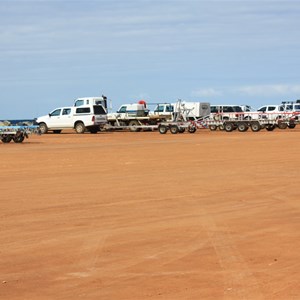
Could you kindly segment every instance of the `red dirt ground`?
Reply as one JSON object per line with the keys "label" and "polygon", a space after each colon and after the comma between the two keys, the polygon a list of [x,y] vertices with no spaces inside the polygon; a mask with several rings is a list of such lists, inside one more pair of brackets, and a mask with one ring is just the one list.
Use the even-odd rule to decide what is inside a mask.
{"label": "red dirt ground", "polygon": [[0,240],[0,299],[10,300],[79,299],[107,300],[176,299],[300,299],[300,199],[299,195],[300,175],[300,127],[293,130],[276,130],[272,132],[210,132],[202,129],[193,134],[162,135],[156,132],[110,132],[79,135],[68,133],[31,136],[22,144],[0,144],[1,161]]}

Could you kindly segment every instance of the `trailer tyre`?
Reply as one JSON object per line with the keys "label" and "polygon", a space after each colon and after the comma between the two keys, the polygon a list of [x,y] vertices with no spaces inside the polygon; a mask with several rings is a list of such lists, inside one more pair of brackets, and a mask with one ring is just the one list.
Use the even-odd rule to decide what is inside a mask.
{"label": "trailer tyre", "polygon": [[18,134],[20,135],[16,135],[13,139],[14,142],[17,143],[22,143],[23,142],[25,137],[24,136],[23,134]]}
{"label": "trailer tyre", "polygon": [[273,125],[268,125],[265,127],[267,131],[273,131],[275,128],[275,126]]}
{"label": "trailer tyre", "polygon": [[245,123],[242,122],[238,124],[238,131],[243,132],[247,131],[249,127],[247,127],[249,126]]}
{"label": "trailer tyre", "polygon": [[75,124],[75,129],[76,133],[81,134],[83,134],[85,131],[85,126],[83,122],[79,122]]}
{"label": "trailer tyre", "polygon": [[216,131],[217,129],[217,125],[209,125],[209,129],[212,131]]}
{"label": "trailer tyre", "polygon": [[253,122],[251,125],[251,129],[253,132],[257,132],[261,130],[261,124],[260,126],[259,122]]}
{"label": "trailer tyre", "polygon": [[97,127],[91,127],[90,129],[89,127],[89,132],[93,134],[96,134],[99,130],[99,128]]}
{"label": "trailer tyre", "polygon": [[224,128],[226,132],[230,132],[233,131],[234,127],[234,124],[230,122],[226,122],[224,126]]}
{"label": "trailer tyre", "polygon": [[178,132],[180,133],[184,133],[185,132],[185,128],[181,127],[180,127]]}
{"label": "trailer tyre", "polygon": [[158,130],[160,134],[166,134],[168,130],[168,127],[164,125],[159,125]]}
{"label": "trailer tyre", "polygon": [[179,129],[177,125],[174,125],[170,126],[170,132],[173,134],[177,134],[179,131]]}
{"label": "trailer tyre", "polygon": [[279,120],[278,122],[278,126],[277,124],[278,128],[282,129],[286,129],[288,126],[288,124],[284,122]]}
{"label": "trailer tyre", "polygon": [[195,126],[191,126],[193,127],[189,127],[188,130],[189,133],[195,133],[197,129]]}
{"label": "trailer tyre", "polygon": [[129,122],[130,130],[132,132],[136,132],[140,131],[140,128],[136,128],[136,126],[139,126],[139,122],[135,120],[133,120]]}
{"label": "trailer tyre", "polygon": [[4,143],[10,143],[12,139],[12,136],[10,135],[4,135],[1,137],[1,141]]}
{"label": "trailer tyre", "polygon": [[47,123],[40,123],[39,125],[39,129],[41,133],[42,134],[46,134],[48,132],[48,128],[46,124]]}

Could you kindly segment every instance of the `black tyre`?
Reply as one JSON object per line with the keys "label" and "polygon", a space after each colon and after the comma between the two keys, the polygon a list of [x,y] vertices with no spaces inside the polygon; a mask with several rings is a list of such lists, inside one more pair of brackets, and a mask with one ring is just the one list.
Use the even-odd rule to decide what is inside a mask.
{"label": "black tyre", "polygon": [[191,133],[195,133],[197,129],[195,126],[192,126],[188,128],[188,132]]}
{"label": "black tyre", "polygon": [[288,128],[293,129],[296,127],[296,124],[290,124],[289,123]]}
{"label": "black tyre", "polygon": [[180,127],[178,131],[180,133],[184,133],[185,132],[185,128]]}
{"label": "black tyre", "polygon": [[22,134],[17,134],[13,137],[13,141],[16,143],[22,143],[24,140],[25,136]]}
{"label": "black tyre", "polygon": [[135,120],[131,120],[129,123],[131,133],[132,132],[136,132],[140,131],[140,128],[136,128],[138,125],[139,127],[139,122]]}
{"label": "black tyre", "polygon": [[265,127],[267,131],[273,131],[275,128],[275,126],[273,125],[268,125]]}
{"label": "black tyre", "polygon": [[225,131],[227,132],[231,132],[234,128],[234,124],[230,122],[226,122],[224,126]]}
{"label": "black tyre", "polygon": [[246,123],[242,122],[241,121],[238,125],[238,131],[243,132],[247,131],[249,128],[249,127]]}
{"label": "black tyre", "polygon": [[12,139],[12,135],[8,134],[9,135],[4,135],[1,137],[1,141],[4,143],[10,143]]}
{"label": "black tyre", "polygon": [[85,126],[83,122],[79,122],[75,124],[75,129],[76,133],[81,134],[83,134],[85,131]]}
{"label": "black tyre", "polygon": [[159,125],[158,130],[160,134],[166,134],[168,130],[168,127],[164,125]]}
{"label": "black tyre", "polygon": [[91,127],[93,128],[89,128],[89,132],[93,134],[96,134],[99,130],[99,128],[97,127]]}
{"label": "black tyre", "polygon": [[286,129],[288,126],[288,124],[284,122],[280,121],[279,121],[277,125],[279,129]]}
{"label": "black tyre", "polygon": [[170,132],[173,134],[177,134],[179,131],[179,129],[177,125],[171,125],[170,128]]}
{"label": "black tyre", "polygon": [[259,122],[254,122],[252,123],[251,124],[251,129],[253,132],[257,132],[261,130],[261,126],[260,126]]}
{"label": "black tyre", "polygon": [[217,126],[215,125],[209,125],[209,129],[212,131],[216,131],[217,130]]}
{"label": "black tyre", "polygon": [[224,125],[219,125],[218,127],[220,131],[224,131]]}
{"label": "black tyre", "polygon": [[48,128],[46,124],[47,123],[40,123],[39,125],[39,129],[41,134],[46,134],[48,132]]}

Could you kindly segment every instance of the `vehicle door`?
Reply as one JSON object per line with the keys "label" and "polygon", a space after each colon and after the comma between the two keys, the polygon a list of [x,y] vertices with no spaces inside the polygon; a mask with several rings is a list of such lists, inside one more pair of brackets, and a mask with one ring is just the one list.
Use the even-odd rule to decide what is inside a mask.
{"label": "vehicle door", "polygon": [[62,108],[57,108],[59,109],[56,109],[50,113],[49,112],[49,117],[47,123],[48,128],[59,128],[60,126],[60,119],[62,111]]}
{"label": "vehicle door", "polygon": [[59,122],[61,127],[66,128],[71,128],[73,127],[72,116],[72,108],[68,107],[64,108],[63,107],[61,114]]}
{"label": "vehicle door", "polygon": [[265,106],[263,107],[262,107],[256,111],[260,112],[259,113],[258,117],[261,118],[266,119],[267,117],[266,110],[267,112],[267,107]]}
{"label": "vehicle door", "polygon": [[71,113],[71,108],[60,108],[55,110],[49,114],[49,120],[48,127],[51,128],[62,128],[69,127],[71,126],[67,126],[68,122],[69,119],[70,121]]}

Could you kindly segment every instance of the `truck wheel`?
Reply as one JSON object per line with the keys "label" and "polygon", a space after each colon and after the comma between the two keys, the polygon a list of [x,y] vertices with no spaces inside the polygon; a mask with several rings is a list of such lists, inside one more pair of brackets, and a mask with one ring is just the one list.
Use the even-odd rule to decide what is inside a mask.
{"label": "truck wheel", "polygon": [[251,130],[254,132],[256,132],[260,131],[261,127],[259,123],[260,122],[254,122],[252,123],[251,124]]}
{"label": "truck wheel", "polygon": [[247,131],[249,127],[248,126],[246,123],[242,122],[238,124],[238,131],[243,132]]}
{"label": "truck wheel", "polygon": [[289,123],[288,128],[293,129],[296,127],[296,124],[290,124]]}
{"label": "truck wheel", "polygon": [[85,131],[85,125],[81,122],[79,122],[75,124],[75,129],[76,133],[81,134],[83,134]]}
{"label": "truck wheel", "polygon": [[219,125],[218,127],[220,131],[223,131],[224,129],[224,125]]}
{"label": "truck wheel", "polygon": [[233,130],[234,126],[234,124],[230,122],[226,122],[224,126],[225,131],[227,132],[231,132]]}
{"label": "truck wheel", "polygon": [[139,132],[140,130],[140,128],[137,128],[135,127],[140,125],[138,121],[134,120],[133,120],[129,122],[130,130],[132,132]]}
{"label": "truck wheel", "polygon": [[164,125],[159,125],[158,130],[160,134],[166,134],[168,130],[168,127]]}
{"label": "truck wheel", "polygon": [[6,135],[3,135],[1,139],[1,140],[3,143],[7,143],[11,142],[12,138],[12,135],[8,135],[10,134]]}
{"label": "truck wheel", "polygon": [[216,131],[217,130],[217,126],[215,125],[209,125],[209,129],[212,131]]}
{"label": "truck wheel", "polygon": [[39,125],[39,129],[41,134],[46,134],[48,132],[48,128],[46,124],[44,123],[40,123]]}
{"label": "truck wheel", "polygon": [[179,131],[179,129],[177,125],[174,125],[170,126],[170,132],[173,134],[177,134]]}
{"label": "truck wheel", "polygon": [[178,132],[180,133],[184,133],[185,132],[185,128],[181,127],[180,127]]}

